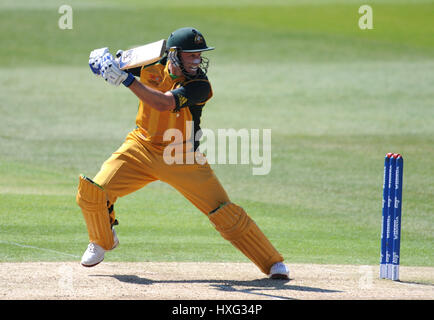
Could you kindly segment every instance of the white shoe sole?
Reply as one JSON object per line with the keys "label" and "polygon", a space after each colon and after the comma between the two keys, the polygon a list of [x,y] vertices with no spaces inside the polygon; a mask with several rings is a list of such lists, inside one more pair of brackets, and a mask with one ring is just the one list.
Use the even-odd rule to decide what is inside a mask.
{"label": "white shoe sole", "polygon": [[81,263],[82,266],[87,267],[93,267],[97,265],[103,261],[105,259],[103,258],[102,260],[94,264],[90,265],[88,265]]}

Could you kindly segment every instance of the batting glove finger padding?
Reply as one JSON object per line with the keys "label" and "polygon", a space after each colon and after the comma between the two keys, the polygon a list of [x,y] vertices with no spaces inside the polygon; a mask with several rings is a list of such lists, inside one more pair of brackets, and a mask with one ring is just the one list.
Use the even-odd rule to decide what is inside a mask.
{"label": "batting glove finger padding", "polygon": [[105,53],[101,58],[101,66],[104,62],[109,61],[114,61],[114,57],[108,52],[109,53]]}
{"label": "batting glove finger padding", "polygon": [[92,72],[96,75],[100,75],[100,73],[102,57],[108,54],[108,55],[112,56],[111,55],[107,47],[102,48],[91,51],[89,58],[89,65]]}
{"label": "batting glove finger padding", "polygon": [[113,85],[118,86],[124,81],[128,78],[128,73],[119,69],[118,61],[112,60],[107,59],[101,63],[101,74],[104,79],[108,82]]}
{"label": "batting glove finger padding", "polygon": [[177,67],[180,67],[181,64],[179,59],[178,56],[178,51],[176,47],[173,47],[169,49],[168,53],[168,57],[172,64]]}

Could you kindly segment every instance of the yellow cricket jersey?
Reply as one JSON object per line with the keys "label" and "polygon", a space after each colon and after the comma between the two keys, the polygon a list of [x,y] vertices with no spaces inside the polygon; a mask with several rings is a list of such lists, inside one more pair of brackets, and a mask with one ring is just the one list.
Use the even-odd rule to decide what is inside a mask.
{"label": "yellow cricket jersey", "polygon": [[[158,111],[140,100],[136,121],[138,134],[141,138],[163,148],[172,142],[163,140],[164,134],[168,129],[178,129],[182,134],[184,144],[188,140],[193,139],[197,132],[200,131],[200,120],[202,109],[205,104],[212,96],[212,88],[205,74],[200,71],[199,76],[194,79],[188,79],[184,76],[177,77],[171,74],[168,69],[169,64],[167,58],[163,58],[158,63],[142,67],[140,74],[140,81],[146,85],[162,92],[172,91],[174,95],[176,103],[176,112],[172,111]],[[194,147],[197,148],[199,143],[195,142]]]}

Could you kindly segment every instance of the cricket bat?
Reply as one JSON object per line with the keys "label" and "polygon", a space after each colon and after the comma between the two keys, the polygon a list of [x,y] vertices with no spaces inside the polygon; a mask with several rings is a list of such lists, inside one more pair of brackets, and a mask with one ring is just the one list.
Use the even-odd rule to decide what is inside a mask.
{"label": "cricket bat", "polygon": [[161,59],[165,53],[166,47],[166,39],[161,40],[140,46],[124,51],[119,58],[119,66],[121,70],[129,69],[145,65],[151,64]]}

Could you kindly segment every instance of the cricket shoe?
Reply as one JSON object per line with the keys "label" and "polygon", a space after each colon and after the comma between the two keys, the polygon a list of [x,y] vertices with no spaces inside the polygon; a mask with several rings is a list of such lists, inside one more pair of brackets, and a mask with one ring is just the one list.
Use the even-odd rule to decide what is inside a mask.
{"label": "cricket shoe", "polygon": [[[95,266],[104,260],[105,251],[102,247],[95,243],[90,242],[87,249],[84,253],[81,260],[81,265],[85,267],[91,267]],[[115,231],[114,228],[112,228],[114,243],[113,247],[109,250],[112,250],[118,246],[119,245],[119,241]]]}
{"label": "cricket shoe", "polygon": [[271,267],[269,277],[272,279],[278,279],[289,280],[289,270],[287,266],[283,263],[281,262],[277,262]]}

